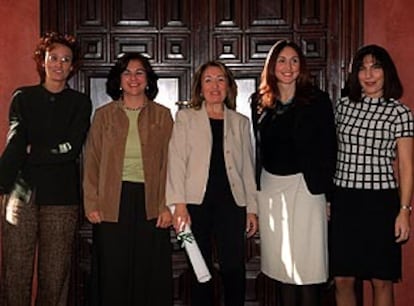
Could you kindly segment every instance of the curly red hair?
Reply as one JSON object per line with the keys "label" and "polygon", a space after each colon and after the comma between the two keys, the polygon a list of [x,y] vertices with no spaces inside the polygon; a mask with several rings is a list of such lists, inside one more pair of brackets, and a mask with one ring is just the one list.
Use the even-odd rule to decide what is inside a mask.
{"label": "curly red hair", "polygon": [[68,79],[74,75],[78,69],[80,65],[80,48],[74,36],[67,34],[63,34],[56,32],[49,32],[40,38],[39,42],[34,52],[33,59],[35,60],[38,73],[40,77],[42,84],[45,80],[46,74],[45,72],[44,63],[46,52],[52,50],[56,44],[60,44],[65,46],[69,48],[72,52],[72,66],[73,68],[69,74]]}

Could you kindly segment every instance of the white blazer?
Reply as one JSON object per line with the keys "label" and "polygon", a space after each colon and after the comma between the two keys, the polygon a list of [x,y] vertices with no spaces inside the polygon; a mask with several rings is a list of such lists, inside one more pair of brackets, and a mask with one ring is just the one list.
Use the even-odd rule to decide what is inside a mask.
{"label": "white blazer", "polygon": [[[200,110],[190,109],[184,109],[177,112],[169,147],[167,172],[166,201],[167,205],[172,205],[177,203],[196,204],[202,204],[208,179],[212,144],[212,137],[209,119],[204,104]],[[252,145],[249,119],[243,115],[225,107],[224,112],[224,141],[223,145],[226,170],[233,196],[238,206],[247,206],[247,213],[257,213],[256,186],[254,175]]]}

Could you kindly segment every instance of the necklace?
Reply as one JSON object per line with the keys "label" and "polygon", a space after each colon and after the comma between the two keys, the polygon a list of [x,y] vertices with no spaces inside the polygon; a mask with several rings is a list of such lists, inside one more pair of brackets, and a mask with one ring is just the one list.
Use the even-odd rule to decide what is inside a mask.
{"label": "necklace", "polygon": [[125,101],[121,100],[121,104],[124,109],[130,111],[137,111],[141,109],[146,106],[146,103],[144,103],[141,105],[137,107],[130,107],[126,106]]}
{"label": "necklace", "polygon": [[123,108],[129,111],[136,111],[140,110],[143,106],[135,107],[136,108],[128,107],[124,105],[123,107],[125,107]]}

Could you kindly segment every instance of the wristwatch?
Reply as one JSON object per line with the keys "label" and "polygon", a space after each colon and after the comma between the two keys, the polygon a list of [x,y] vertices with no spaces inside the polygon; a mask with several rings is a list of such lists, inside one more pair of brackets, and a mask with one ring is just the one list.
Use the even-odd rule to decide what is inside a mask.
{"label": "wristwatch", "polygon": [[402,210],[408,210],[409,212],[410,214],[412,210],[412,206],[410,205],[401,205],[400,208]]}

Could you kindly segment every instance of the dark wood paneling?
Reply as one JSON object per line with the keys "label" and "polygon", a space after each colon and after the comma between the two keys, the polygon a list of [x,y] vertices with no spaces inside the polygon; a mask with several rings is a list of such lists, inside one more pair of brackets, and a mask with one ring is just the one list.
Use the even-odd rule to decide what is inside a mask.
{"label": "dark wood paneling", "polygon": [[70,0],[40,0],[41,6],[40,13],[41,11],[41,31],[42,33],[50,31],[59,31],[65,33],[74,33],[75,13],[75,2]]}
{"label": "dark wood paneling", "polygon": [[135,27],[143,29],[145,28],[154,29],[155,31],[156,23],[156,5],[155,1],[147,0],[133,1],[135,0],[110,0],[109,7],[113,13],[112,29],[116,29],[120,31],[126,31],[131,32]]}
{"label": "dark wood paneling", "polygon": [[149,33],[147,34],[123,34],[111,35],[112,44],[113,52],[111,57],[112,61],[115,61],[118,55],[122,53],[129,52],[139,52],[148,57],[152,63],[158,62],[158,53],[159,45],[158,36],[155,32],[154,34]]}
{"label": "dark wood paneling", "polygon": [[297,23],[300,27],[310,26],[313,28],[318,27],[322,29],[326,29],[327,3],[328,0],[296,0],[296,5],[298,9],[296,10],[298,18]]}
{"label": "dark wood paneling", "polygon": [[293,27],[293,2],[288,0],[269,1],[267,0],[249,0],[245,1],[246,5],[246,10],[248,14],[248,24],[247,28],[251,28],[254,32],[257,28],[259,31],[262,26],[267,27],[271,26],[275,27],[274,30],[285,30]]}
{"label": "dark wood paneling", "polygon": [[162,54],[161,61],[164,63],[170,63],[176,65],[191,64],[191,57],[190,59],[191,52],[191,48],[190,44],[191,42],[191,34],[174,34],[162,33],[161,38],[162,44],[160,49]]}
{"label": "dark wood paneling", "polygon": [[93,31],[107,29],[108,26],[105,11],[105,6],[103,1],[99,0],[76,0],[76,6],[78,14],[77,15],[77,21],[75,25],[78,31]]}
{"label": "dark wood paneling", "polygon": [[246,48],[248,52],[246,62],[251,64],[263,66],[264,61],[269,51],[276,41],[283,39],[288,40],[293,40],[293,33],[262,33],[258,34],[254,33],[255,34],[249,34],[245,37],[248,41]]}
{"label": "dark wood paneling", "polygon": [[90,62],[91,64],[104,63],[108,63],[107,53],[108,55],[107,49],[108,45],[106,39],[107,41],[107,36],[104,34],[84,34],[79,37],[79,41],[81,46],[81,50],[83,57],[83,62]]}
{"label": "dark wood paneling", "polygon": [[221,28],[226,29],[230,31],[241,29],[242,25],[242,7],[243,3],[241,1],[229,0],[212,0],[209,12],[211,12],[210,17],[211,22],[210,26],[215,28],[216,30]]}
{"label": "dark wood paneling", "polygon": [[228,63],[242,63],[243,61],[242,51],[243,45],[243,38],[241,34],[234,34],[226,35],[222,34],[218,34],[213,36],[213,44],[212,48],[213,52],[213,58],[219,59]]}
{"label": "dark wood paneling", "polygon": [[190,0],[162,0],[160,3],[160,7],[162,8],[160,12],[162,22],[161,25],[161,29],[164,31],[168,30],[171,31],[187,31],[191,29],[191,9]]}

